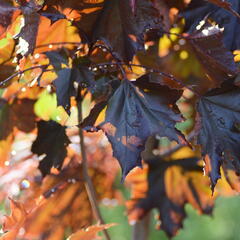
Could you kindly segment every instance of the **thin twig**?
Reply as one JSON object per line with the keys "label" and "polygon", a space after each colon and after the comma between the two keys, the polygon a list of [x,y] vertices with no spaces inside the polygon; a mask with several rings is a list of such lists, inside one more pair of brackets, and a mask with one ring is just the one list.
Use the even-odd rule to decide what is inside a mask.
{"label": "thin twig", "polygon": [[[104,45],[100,44],[96,44],[92,50],[94,50],[96,48],[101,48],[106,50],[107,52],[111,54],[112,58],[116,61],[115,63],[119,69],[122,75],[123,79],[127,79],[126,73],[123,67],[123,64],[121,64],[120,60],[117,58],[116,57],[111,50],[111,49]],[[120,64],[117,64],[118,63]]]}
{"label": "thin twig", "polygon": [[52,45],[52,46],[55,45],[69,45],[67,44],[72,45],[79,45],[83,43],[79,42],[54,42],[52,43],[44,44],[36,46],[35,48],[39,48],[48,47]]}
{"label": "thin twig", "polygon": [[112,63],[106,62],[108,63],[101,63],[92,65],[94,66],[94,67],[114,65],[119,66],[119,65],[139,67],[140,68],[144,68],[150,72],[156,73],[162,76],[169,78],[177,83],[183,87],[187,88],[188,89],[196,95],[196,96],[201,97],[201,95],[195,90],[190,86],[185,85],[183,82],[177,79],[171,74],[166,73],[150,67],[144,65],[138,64],[127,63],[121,62],[110,62]]}
{"label": "thin twig", "polygon": [[[93,212],[96,218],[99,222],[100,224],[104,224],[104,221],[101,215],[98,205],[95,189],[91,179],[88,173],[88,167],[86,151],[84,141],[84,137],[82,128],[79,127],[80,147],[81,149],[82,159],[83,175],[85,183],[85,186],[89,199]],[[78,97],[78,119],[80,123],[82,120],[82,101],[81,97],[82,96]],[[104,235],[107,240],[111,240],[109,235],[106,229],[103,230]],[[80,94],[80,88],[79,90],[79,96]]]}
{"label": "thin twig", "polygon": [[16,72],[4,80],[0,82],[0,86],[4,86],[6,83],[12,79],[17,76],[20,76],[24,73],[31,70],[39,68],[43,68],[49,66],[49,64],[45,65],[39,65],[28,68],[21,71]]}
{"label": "thin twig", "polygon": [[178,37],[178,38],[187,39],[188,39],[188,36],[186,35],[181,34],[177,33],[170,32],[162,30],[161,32],[169,35],[174,35]]}
{"label": "thin twig", "polygon": [[[181,144],[179,144],[175,146],[170,149],[163,152],[157,155],[161,158],[164,158],[169,156],[170,155],[174,153],[183,147],[187,145]],[[196,135],[196,132],[194,130],[188,135],[187,140],[188,142],[192,140],[193,140]]]}

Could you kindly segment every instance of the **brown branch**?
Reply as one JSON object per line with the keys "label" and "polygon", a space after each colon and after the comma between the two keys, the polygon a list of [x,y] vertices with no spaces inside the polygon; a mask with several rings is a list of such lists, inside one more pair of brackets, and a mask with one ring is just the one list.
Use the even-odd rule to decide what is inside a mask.
{"label": "brown branch", "polygon": [[[88,173],[88,169],[87,156],[84,141],[84,136],[82,128],[79,127],[80,146],[82,157],[83,176],[85,184],[85,186],[89,199],[92,209],[96,219],[98,220],[100,224],[104,224],[104,221],[101,215],[98,205],[95,189],[91,179]],[[80,97],[79,95],[77,100],[78,102],[78,119],[80,123],[82,120],[82,102],[81,95]],[[103,231],[104,235],[107,240],[110,240],[110,237],[106,229],[104,230]],[[79,94],[80,96],[80,87],[79,89]]]}
{"label": "brown branch", "polygon": [[[150,211],[144,218],[140,220],[135,222],[133,226],[132,236],[132,240],[147,240],[149,237],[149,232],[151,217],[151,212]],[[145,145],[145,149],[142,153],[142,158],[146,161],[154,157],[153,151],[158,145],[158,141],[155,136],[150,136],[152,137],[149,137]]]}
{"label": "brown branch", "polygon": [[96,48],[100,48],[104,49],[109,53],[111,54],[112,58],[116,61],[115,64],[119,69],[122,75],[123,79],[127,79],[125,69],[124,71],[123,64],[121,64],[120,60],[117,58],[116,57],[111,50],[111,49],[104,45],[100,44],[96,44],[92,50],[92,51]]}
{"label": "brown branch", "polygon": [[110,62],[112,63],[107,62],[107,63],[94,64],[93,66],[95,67],[106,66],[113,65],[120,66],[118,65],[132,66],[142,68],[144,68],[150,72],[156,73],[162,76],[169,78],[174,81],[176,82],[183,87],[187,88],[188,89],[196,95],[196,96],[201,97],[201,95],[195,90],[190,86],[188,86],[181,81],[177,79],[171,74],[170,74],[163,72],[160,71],[144,65],[138,64],[127,63],[121,62]]}
{"label": "brown branch", "polygon": [[41,65],[35,66],[25,69],[21,71],[16,72],[4,80],[0,82],[0,86],[3,86],[9,81],[15,77],[20,76],[24,73],[31,70],[39,68],[44,69],[42,68],[46,67],[50,65],[48,64],[45,65]]}
{"label": "brown branch", "polygon": [[148,213],[144,218],[138,221],[134,224],[132,235],[132,240],[147,240],[149,236],[149,235],[151,216],[152,218],[151,213]]}

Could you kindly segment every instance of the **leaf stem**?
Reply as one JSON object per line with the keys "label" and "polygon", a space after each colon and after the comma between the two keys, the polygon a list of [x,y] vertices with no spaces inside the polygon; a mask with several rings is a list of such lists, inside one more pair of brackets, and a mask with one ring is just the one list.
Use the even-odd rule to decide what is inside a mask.
{"label": "leaf stem", "polygon": [[116,62],[115,65],[116,63],[116,67],[117,65],[122,75],[123,79],[127,79],[126,73],[123,67],[123,63],[122,65],[118,58],[116,58],[116,57],[111,50],[111,48],[110,50],[107,46],[100,44],[96,44],[92,50],[96,48],[100,48],[104,49],[109,53],[110,53],[112,57]]}
{"label": "leaf stem", "polygon": [[[172,154],[174,153],[183,147],[187,145],[181,144],[179,144],[167,150],[162,152],[163,153],[159,153],[158,157],[163,158],[167,157]],[[196,137],[197,134],[194,130],[188,135],[187,140],[188,142],[192,140]]]}
{"label": "leaf stem", "polygon": [[144,68],[150,72],[156,73],[162,76],[169,78],[177,83],[183,87],[187,88],[188,89],[196,95],[196,96],[201,97],[201,95],[194,89],[190,86],[188,86],[181,81],[182,80],[177,79],[171,74],[159,71],[159,70],[149,67],[145,65],[137,64],[128,63],[120,62],[110,62],[112,63],[106,62],[108,63],[103,63],[95,64],[92,66],[97,67],[109,65],[113,65],[120,66],[118,65],[127,66],[132,66],[142,68]]}
{"label": "leaf stem", "polygon": [[[101,215],[98,205],[95,189],[93,184],[91,178],[88,173],[88,167],[86,150],[84,142],[84,136],[82,128],[79,127],[80,147],[82,156],[82,160],[83,176],[85,182],[85,186],[89,199],[92,209],[96,219],[98,220],[100,224],[104,224],[104,221]],[[79,96],[78,95],[77,103],[78,102],[77,107],[78,105],[78,119],[80,123],[82,120],[82,101],[81,96]],[[111,240],[109,235],[106,229],[104,229],[103,231],[104,237],[105,235],[106,240]],[[80,89],[79,90],[79,95],[80,95]]]}

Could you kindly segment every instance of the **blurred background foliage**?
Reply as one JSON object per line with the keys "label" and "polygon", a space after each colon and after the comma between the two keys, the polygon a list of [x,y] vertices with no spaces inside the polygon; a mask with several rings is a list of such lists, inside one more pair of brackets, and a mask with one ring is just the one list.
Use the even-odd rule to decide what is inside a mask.
{"label": "blurred background foliage", "polygon": [[[194,239],[199,240],[217,240],[221,239],[226,240],[240,240],[239,233],[240,209],[239,211],[240,199],[238,195],[234,197],[221,197],[216,200],[216,204],[212,216],[200,215],[189,205],[186,205],[187,218],[184,221],[184,228],[180,230],[177,236],[172,239],[174,240],[190,240]],[[110,234],[114,240],[125,240],[129,239],[132,233],[132,229],[127,222],[127,217],[122,214],[126,209],[121,205],[113,207],[109,207],[101,205],[101,211],[103,215],[107,222],[114,222],[118,224],[114,227],[109,229]],[[165,233],[161,231],[155,229],[156,219],[153,217],[150,224],[150,233],[149,240],[166,240],[168,239]],[[152,214],[153,216],[157,214],[154,210]]]}
{"label": "blurred background foliage", "polygon": [[[73,0],[68,2],[77,8],[71,12],[66,0],[61,7],[62,13],[66,14],[67,19],[60,19],[53,23],[46,17],[42,16],[36,41],[36,47],[32,55],[25,56],[19,61],[12,61],[16,55],[13,37],[21,30],[20,21],[23,16],[13,17],[13,23],[0,43],[0,83],[10,76],[13,72],[22,71],[37,65],[48,65],[46,69],[32,69],[14,77],[0,87],[0,121],[2,129],[0,141],[0,205],[1,229],[0,236],[10,233],[14,235],[6,240],[15,239],[17,235],[26,235],[30,239],[40,239],[57,240],[66,239],[72,233],[95,223],[83,181],[81,164],[82,160],[77,126],[78,122],[78,115],[76,99],[71,98],[70,117],[62,106],[58,106],[56,87],[53,83],[57,76],[53,68],[56,63],[46,56],[45,52],[53,51],[60,59],[56,66],[65,69],[74,65],[72,54],[75,50],[76,59],[84,60],[88,48],[78,33],[77,24],[81,24],[81,16],[86,16],[99,11],[99,8],[87,9],[82,10]],[[240,240],[240,232],[239,228],[240,218],[240,200],[235,191],[231,190],[224,177],[218,182],[214,195],[211,196],[210,183],[207,176],[203,176],[203,170],[184,175],[180,168],[173,168],[173,172],[170,167],[162,172],[165,185],[160,187],[164,189],[164,193],[172,191],[172,200],[186,210],[187,217],[183,222],[184,227],[173,240]],[[117,161],[112,158],[112,150],[106,138],[100,133],[84,133],[90,175],[97,193],[100,209],[105,222],[118,224],[108,229],[113,240],[131,240],[132,230],[131,221],[128,217],[131,204],[146,196],[148,185],[146,167],[138,176],[140,180],[133,176],[128,179],[125,185],[120,183],[121,175]],[[159,71],[170,73],[184,84],[192,87],[202,94],[206,93],[210,88],[215,87],[215,82],[204,74],[204,66],[198,58],[191,45],[183,35],[185,20],[177,17],[178,12],[185,7],[189,1],[178,1],[172,0],[165,10],[170,13],[165,22],[168,26],[165,33],[146,40],[145,51],[140,51],[133,57],[132,64],[141,64]],[[50,174],[43,179],[37,165],[43,159],[31,153],[31,146],[37,135],[37,128],[33,123],[40,120],[56,122],[65,127],[71,142],[67,149],[67,155],[64,160],[61,173],[58,168],[51,168]],[[96,82],[100,84],[99,91],[94,94],[86,93],[82,104],[83,118],[87,117],[91,109],[101,98],[105,99],[109,89],[102,91],[100,82],[122,77],[115,65],[110,65],[106,67],[97,68],[93,67],[87,69],[94,74]],[[197,95],[185,87],[183,93],[177,104],[185,120],[175,126],[187,136],[191,133],[196,122],[196,109]],[[200,150],[198,146],[193,150],[186,146],[168,155],[164,160],[166,164],[184,158],[201,158]],[[162,239],[167,239],[167,235],[161,230],[156,230],[155,226],[160,226],[157,210],[151,210],[149,240]],[[99,47],[89,54],[89,60],[93,65],[98,63],[115,61],[109,52],[105,48]],[[191,192],[186,184],[200,172],[199,185],[203,191],[198,194],[202,196],[199,206]],[[177,146],[175,143],[158,136],[154,154],[159,155]],[[145,74],[147,68],[123,66],[126,76],[130,80],[135,80]],[[171,88],[182,89],[182,85],[165,76],[161,80]],[[216,203],[211,216],[199,215],[206,207],[211,207],[216,198]],[[104,120],[106,108],[98,115],[96,125]],[[234,55],[235,62],[240,62],[240,50],[235,50]],[[179,203],[178,195],[179,191],[186,199]],[[239,177],[229,174],[235,181],[239,185]],[[203,161],[199,161],[197,165],[198,169],[203,166]],[[16,205],[12,199],[24,204]],[[62,44],[62,42],[71,42],[74,44]],[[3,215],[9,215],[8,222]],[[162,195],[156,195],[160,200]],[[172,171],[178,178],[174,178]],[[39,70],[48,70],[43,73]],[[131,201],[132,196],[137,197]],[[171,187],[176,186],[176,191]],[[113,77],[108,78],[112,73]],[[95,3],[90,1],[90,5]]]}

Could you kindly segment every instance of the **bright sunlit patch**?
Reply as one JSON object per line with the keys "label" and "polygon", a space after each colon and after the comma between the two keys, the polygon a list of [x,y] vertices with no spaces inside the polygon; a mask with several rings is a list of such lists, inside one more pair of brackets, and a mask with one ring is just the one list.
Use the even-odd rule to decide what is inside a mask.
{"label": "bright sunlit patch", "polygon": [[25,188],[29,188],[30,186],[30,182],[28,180],[24,179],[21,183],[22,187]]}
{"label": "bright sunlit patch", "polygon": [[10,191],[11,195],[15,196],[19,194],[20,193],[20,189],[18,185],[19,184],[13,183],[10,188]]}
{"label": "bright sunlit patch", "polygon": [[159,44],[159,53],[158,53],[160,57],[164,57],[164,56],[168,55],[170,46],[171,46],[171,40],[167,37],[169,36],[165,35],[160,39]]}
{"label": "bright sunlit patch", "polygon": [[60,116],[56,116],[56,120],[59,121],[61,121],[61,117]]}
{"label": "bright sunlit patch", "polygon": [[34,56],[35,59],[38,59],[40,56],[39,52],[38,54],[37,52]]}
{"label": "bright sunlit patch", "polygon": [[9,161],[5,161],[4,164],[5,166],[9,166],[10,164],[10,162]]}
{"label": "bright sunlit patch", "polygon": [[188,52],[184,50],[180,52],[179,57],[183,60],[187,59],[189,56]]}
{"label": "bright sunlit patch", "polygon": [[203,29],[205,30],[202,30],[203,35],[208,36],[209,34],[209,30],[207,29]]}
{"label": "bright sunlit patch", "polygon": [[29,44],[26,40],[21,37],[19,39],[19,43],[17,47],[18,47],[18,48],[16,53],[19,54],[25,55],[29,50]]}
{"label": "bright sunlit patch", "polygon": [[0,48],[6,47],[7,46],[9,42],[7,38],[3,38],[5,39],[1,39],[0,42]]}
{"label": "bright sunlit patch", "polygon": [[25,233],[26,232],[24,228],[22,228],[24,227],[20,228],[18,234],[21,236],[23,236]]}
{"label": "bright sunlit patch", "polygon": [[12,154],[13,156],[16,155],[16,151],[14,150],[12,150],[11,152],[11,156]]}
{"label": "bright sunlit patch", "polygon": [[236,50],[233,52],[234,56],[234,61],[236,62],[240,62],[240,50]]}
{"label": "bright sunlit patch", "polygon": [[201,20],[203,21],[200,21],[196,28],[198,30],[200,30],[203,26],[205,24],[205,20]]}
{"label": "bright sunlit patch", "polygon": [[170,38],[172,41],[176,41],[178,38],[177,34],[180,34],[181,30],[179,27],[174,27],[173,29],[172,27],[170,31],[171,35],[170,33]]}

